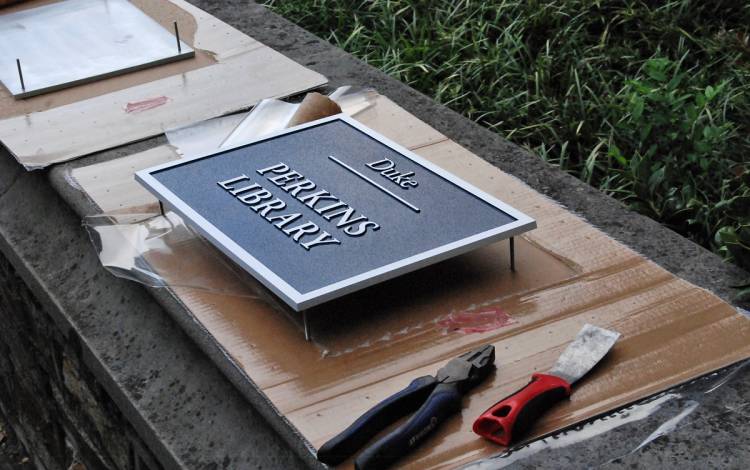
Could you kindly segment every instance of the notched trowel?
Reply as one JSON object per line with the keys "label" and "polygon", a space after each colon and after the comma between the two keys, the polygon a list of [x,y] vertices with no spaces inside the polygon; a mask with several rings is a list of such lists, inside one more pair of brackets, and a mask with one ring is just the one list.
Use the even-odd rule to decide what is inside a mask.
{"label": "notched trowel", "polygon": [[569,396],[571,392],[571,386],[590,371],[608,352],[619,338],[619,333],[594,326],[586,323],[575,339],[563,352],[548,374],[534,373],[530,382],[525,387],[499,402],[486,411],[474,422],[473,429],[475,433],[493,442],[507,446],[516,438],[524,436],[539,416],[557,402]]}

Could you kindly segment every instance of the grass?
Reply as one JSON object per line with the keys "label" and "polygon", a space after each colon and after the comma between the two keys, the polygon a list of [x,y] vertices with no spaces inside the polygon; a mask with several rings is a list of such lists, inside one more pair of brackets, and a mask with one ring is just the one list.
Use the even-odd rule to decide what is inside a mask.
{"label": "grass", "polygon": [[562,0],[552,1],[398,0],[266,0],[266,4],[284,16],[484,126],[491,129],[641,212],[746,268],[750,268],[750,102],[747,95],[750,84],[750,3],[738,1],[606,1]]}

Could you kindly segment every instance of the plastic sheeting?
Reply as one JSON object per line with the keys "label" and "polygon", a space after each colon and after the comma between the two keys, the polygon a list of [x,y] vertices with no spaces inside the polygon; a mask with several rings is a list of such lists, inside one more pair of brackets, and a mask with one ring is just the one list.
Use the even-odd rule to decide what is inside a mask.
{"label": "plastic sheeting", "polygon": [[[507,468],[553,468],[549,461],[558,465],[567,460],[572,468],[600,468],[612,463],[624,464],[637,463],[639,467],[647,466],[649,454],[656,448],[663,453],[657,443],[667,441],[673,435],[673,442],[693,441],[700,435],[706,436],[701,444],[709,448],[721,448],[721,440],[726,439],[723,429],[729,429],[734,423],[745,424],[750,418],[750,405],[738,393],[715,394],[720,389],[738,389],[750,370],[750,361],[746,360],[649,398],[618,411],[509,450],[491,458],[483,459],[463,467],[464,470],[485,470]],[[733,400],[726,401],[726,396],[735,396]],[[672,461],[669,465],[677,465],[678,461]],[[554,459],[547,459],[554,452]],[[693,460],[688,454],[687,460]]]}
{"label": "plastic sheeting", "polygon": [[[304,103],[291,103],[276,99],[264,99],[249,112],[211,119],[167,131],[165,136],[181,156],[188,157],[206,153],[251,142],[264,136],[287,128],[309,119],[305,119],[309,109],[301,108]],[[328,97],[340,106],[342,112],[353,117],[372,106],[377,93],[373,90],[343,86],[336,90]]]}
{"label": "plastic sheeting", "polygon": [[223,294],[256,297],[257,284],[249,277],[238,271],[235,276],[228,276],[234,282],[227,282],[227,277],[217,278],[189,269],[189,265],[201,264],[207,261],[220,264],[227,272],[235,273],[235,266],[173,213],[168,212],[163,215],[137,214],[120,215],[116,214],[91,216],[84,219],[84,225],[96,249],[102,264],[113,275],[152,287],[160,288],[169,286],[195,288]]}

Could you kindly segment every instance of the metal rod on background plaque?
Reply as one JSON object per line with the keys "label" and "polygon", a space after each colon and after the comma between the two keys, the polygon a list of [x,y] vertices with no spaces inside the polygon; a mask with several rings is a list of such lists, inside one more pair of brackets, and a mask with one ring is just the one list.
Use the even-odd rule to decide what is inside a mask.
{"label": "metal rod on background plaque", "polygon": [[510,263],[511,271],[515,273],[515,250],[514,237],[510,237],[509,241],[510,243]]}
{"label": "metal rod on background plaque", "polygon": [[16,60],[17,68],[20,80],[21,86],[23,91],[25,91],[25,84],[24,80],[21,66],[19,57]]}
{"label": "metal rod on background plaque", "polygon": [[174,21],[173,24],[177,43],[178,53],[181,53],[181,43],[180,39],[178,26],[177,21]]}
{"label": "metal rod on background plaque", "polygon": [[307,316],[307,310],[302,310],[302,314],[304,329],[305,340],[307,341],[311,341],[311,337]]}

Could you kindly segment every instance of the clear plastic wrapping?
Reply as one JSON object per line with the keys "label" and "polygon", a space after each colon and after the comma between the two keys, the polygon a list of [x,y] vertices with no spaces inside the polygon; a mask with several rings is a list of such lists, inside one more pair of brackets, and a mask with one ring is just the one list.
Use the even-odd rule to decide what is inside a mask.
{"label": "clear plastic wrapping", "polygon": [[[494,457],[478,461],[464,467],[464,470],[485,470],[505,468],[552,468],[566,461],[574,468],[599,468],[615,463],[625,466],[631,464],[641,468],[648,465],[644,459],[651,453],[665,453],[663,443],[668,442],[671,436],[673,442],[692,441],[708,448],[721,448],[726,438],[723,429],[731,429],[735,424],[744,425],[750,417],[750,406],[737,391],[742,387],[750,368],[750,359],[739,363],[659,394],[615,412],[506,451]],[[666,452],[674,452],[676,457],[681,451],[676,446]],[[678,465],[676,458],[670,465]],[[692,462],[692,457],[687,456],[687,460]],[[726,393],[715,393],[721,389]]]}
{"label": "clear plastic wrapping", "polygon": [[[272,133],[318,117],[320,102],[311,102],[291,103],[276,99],[264,99],[249,112],[210,119],[168,131],[165,136],[181,156],[186,157],[202,154],[247,143]],[[344,86],[335,90],[328,98],[338,105],[341,111],[353,117],[373,106],[377,94],[373,89]]]}
{"label": "clear plastic wrapping", "polygon": [[[161,214],[103,214],[84,218],[83,224],[93,243],[103,266],[113,275],[152,287],[185,287],[205,290],[228,295],[257,297],[258,285],[252,278],[241,272],[226,258],[172,212]],[[195,268],[214,266],[211,272]],[[222,276],[214,275],[217,268],[223,272]]]}

